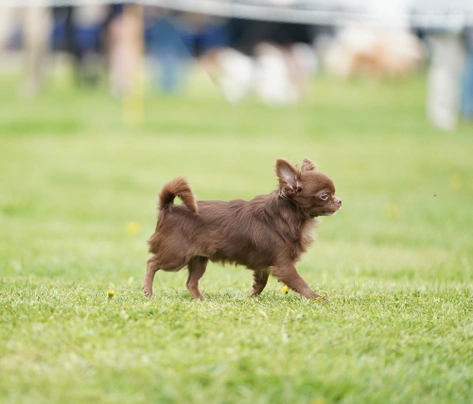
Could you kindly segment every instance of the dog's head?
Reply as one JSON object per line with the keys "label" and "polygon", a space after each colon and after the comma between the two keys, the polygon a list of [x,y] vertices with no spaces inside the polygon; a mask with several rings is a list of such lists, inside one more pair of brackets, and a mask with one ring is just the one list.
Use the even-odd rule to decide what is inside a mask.
{"label": "dog's head", "polygon": [[279,194],[284,198],[290,199],[295,203],[311,217],[323,216],[327,216],[335,214],[342,204],[341,200],[335,196],[335,188],[331,179],[324,174],[316,170],[316,164],[306,157],[301,164],[299,170],[287,160],[283,159],[278,159],[276,163],[276,173],[279,179]]}

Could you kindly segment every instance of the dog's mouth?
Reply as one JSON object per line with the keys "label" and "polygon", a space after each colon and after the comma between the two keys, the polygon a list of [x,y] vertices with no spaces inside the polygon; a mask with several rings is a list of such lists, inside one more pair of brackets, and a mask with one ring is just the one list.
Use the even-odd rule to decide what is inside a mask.
{"label": "dog's mouth", "polygon": [[321,214],[324,216],[332,216],[336,214],[338,210],[337,208],[336,210],[332,211],[326,211]]}
{"label": "dog's mouth", "polygon": [[340,208],[342,206],[339,206],[333,209],[327,209],[317,213],[318,216],[332,216],[336,214]]}
{"label": "dog's mouth", "polygon": [[328,211],[330,210],[320,211],[314,212],[310,215],[312,218],[322,216],[333,216],[338,210],[338,209],[333,211],[332,210]]}

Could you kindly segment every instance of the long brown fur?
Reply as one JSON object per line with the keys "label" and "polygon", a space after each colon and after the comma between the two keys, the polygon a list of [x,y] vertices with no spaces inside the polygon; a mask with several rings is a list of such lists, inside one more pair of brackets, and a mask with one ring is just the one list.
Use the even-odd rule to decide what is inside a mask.
{"label": "long brown fur", "polygon": [[[294,265],[313,241],[312,231],[318,216],[332,215],[341,207],[341,200],[335,197],[335,189],[332,181],[324,174],[317,171],[315,163],[306,158],[301,164],[299,170],[286,159],[277,159],[276,170],[280,186],[270,194],[260,195],[249,201],[238,200],[228,201],[196,201],[194,194],[184,178],[180,177],[174,179],[164,186],[159,197],[159,214],[155,232],[148,241],[150,251],[153,255],[148,261],[143,287],[145,295],[151,296],[153,279],[157,270],[178,271],[187,265],[189,274],[186,286],[194,298],[205,299],[198,287],[198,282],[204,273],[208,261],[243,265],[252,270],[254,279],[251,296],[259,295],[266,285],[270,273],[281,282],[308,299],[314,299],[321,296],[313,291],[298,273]],[[183,201],[182,205],[172,204],[176,195]]]}

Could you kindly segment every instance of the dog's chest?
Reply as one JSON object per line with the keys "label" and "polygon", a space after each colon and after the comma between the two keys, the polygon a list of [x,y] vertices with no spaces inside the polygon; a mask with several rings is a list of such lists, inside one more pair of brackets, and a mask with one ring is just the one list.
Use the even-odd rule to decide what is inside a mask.
{"label": "dog's chest", "polygon": [[316,219],[310,219],[301,226],[300,235],[300,243],[302,252],[305,252],[308,247],[314,242],[315,236],[315,230],[314,228],[316,224]]}

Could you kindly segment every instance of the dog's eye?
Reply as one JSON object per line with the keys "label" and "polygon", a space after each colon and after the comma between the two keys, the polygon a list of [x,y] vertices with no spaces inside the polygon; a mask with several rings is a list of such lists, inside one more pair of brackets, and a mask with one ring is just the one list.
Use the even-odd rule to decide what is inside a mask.
{"label": "dog's eye", "polygon": [[328,200],[329,196],[328,194],[324,194],[320,196],[320,200],[321,199],[324,201]]}

